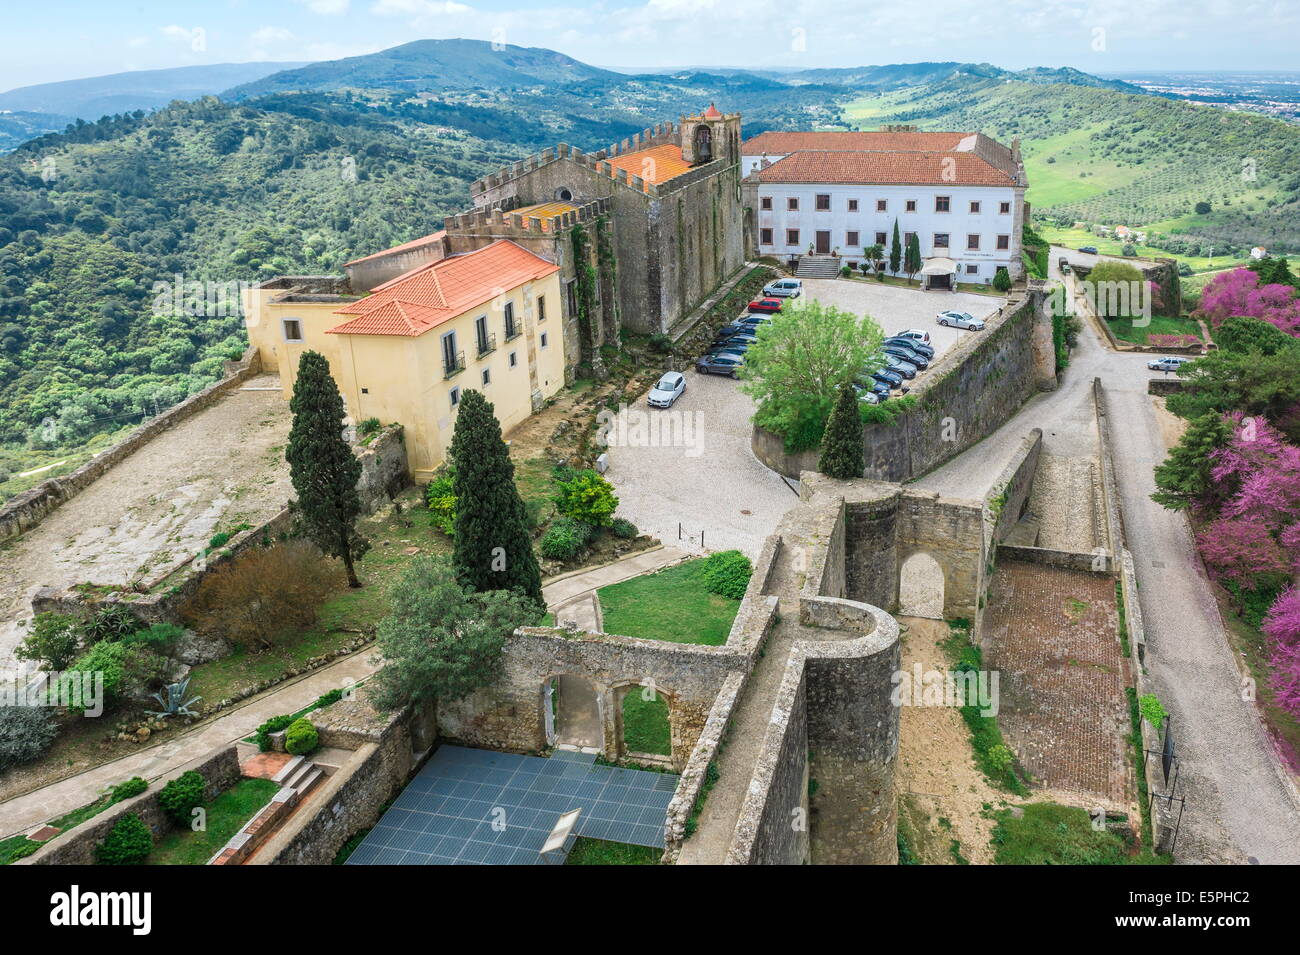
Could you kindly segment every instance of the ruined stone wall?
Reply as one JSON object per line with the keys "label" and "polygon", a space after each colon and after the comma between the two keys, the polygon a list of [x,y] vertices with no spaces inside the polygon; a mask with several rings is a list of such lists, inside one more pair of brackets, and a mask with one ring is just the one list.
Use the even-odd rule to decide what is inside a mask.
{"label": "ruined stone wall", "polygon": [[438,720],[443,736],[468,745],[513,752],[538,753],[547,747],[544,688],[553,677],[572,675],[588,680],[601,700],[606,758],[620,759],[620,691],[629,686],[653,684],[668,702],[672,742],[671,764],[678,769],[686,765],[726,676],[746,666],[745,657],[729,648],[679,644],[602,634],[572,633],[552,628],[524,628],[507,638],[502,673],[494,683],[462,700],[439,702]]}

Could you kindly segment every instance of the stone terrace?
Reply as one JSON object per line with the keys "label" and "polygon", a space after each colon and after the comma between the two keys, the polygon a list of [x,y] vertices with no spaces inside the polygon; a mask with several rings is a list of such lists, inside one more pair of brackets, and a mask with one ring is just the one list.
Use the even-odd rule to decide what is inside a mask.
{"label": "stone terrace", "polygon": [[1125,737],[1129,730],[1128,706],[1124,690],[1127,661],[1122,657],[1118,638],[1114,581],[1110,576],[1015,561],[1002,561],[996,571],[984,620],[985,666],[1000,673],[1001,706],[998,718],[1010,744],[1039,787],[1121,807],[1129,803]]}

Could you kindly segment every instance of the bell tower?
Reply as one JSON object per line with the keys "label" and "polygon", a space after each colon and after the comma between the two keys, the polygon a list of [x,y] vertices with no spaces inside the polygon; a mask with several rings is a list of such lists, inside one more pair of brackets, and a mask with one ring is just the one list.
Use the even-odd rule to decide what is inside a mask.
{"label": "bell tower", "polygon": [[740,156],[740,144],[741,118],[739,113],[723,115],[714,104],[710,104],[707,110],[698,115],[680,118],[680,144],[683,159],[695,167],[721,158],[738,164]]}

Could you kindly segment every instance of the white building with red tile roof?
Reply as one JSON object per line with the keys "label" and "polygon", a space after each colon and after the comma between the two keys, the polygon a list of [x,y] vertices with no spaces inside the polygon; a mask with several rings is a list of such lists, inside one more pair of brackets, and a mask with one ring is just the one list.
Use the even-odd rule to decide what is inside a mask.
{"label": "white building with red tile roof", "polygon": [[926,287],[949,287],[954,281],[988,284],[1001,267],[1014,279],[1022,276],[1021,235],[1027,211],[1023,198],[1027,182],[1017,143],[1008,148],[978,132],[923,132],[910,129],[892,129],[876,132],[765,132],[743,143],[741,160],[751,253],[789,259],[830,256],[854,267],[863,260],[863,249],[877,243],[890,250],[896,223],[903,246],[915,234],[926,262]]}

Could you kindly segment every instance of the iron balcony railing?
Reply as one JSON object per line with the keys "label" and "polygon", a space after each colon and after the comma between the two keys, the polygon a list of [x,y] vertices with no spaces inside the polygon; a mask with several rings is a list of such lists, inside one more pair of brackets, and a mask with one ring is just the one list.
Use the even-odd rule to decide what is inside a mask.
{"label": "iron balcony railing", "polygon": [[464,352],[460,351],[452,355],[444,355],[444,378],[451,378],[465,370],[466,364]]}

